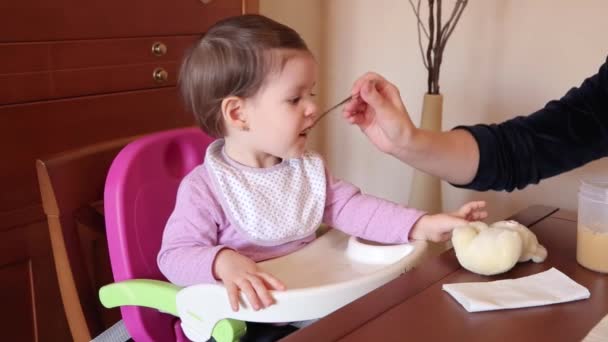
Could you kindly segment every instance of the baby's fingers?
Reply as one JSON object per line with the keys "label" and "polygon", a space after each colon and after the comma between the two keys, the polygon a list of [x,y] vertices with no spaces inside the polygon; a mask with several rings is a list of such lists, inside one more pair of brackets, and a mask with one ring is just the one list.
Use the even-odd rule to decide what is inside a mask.
{"label": "baby's fingers", "polygon": [[268,285],[271,289],[278,290],[285,290],[286,288],[284,284],[277,278],[270,274],[263,272],[257,272],[258,276],[262,278]]}
{"label": "baby's fingers", "polygon": [[240,289],[245,295],[252,308],[256,311],[260,309],[261,307],[260,299],[259,299],[257,294],[249,280],[249,279],[245,278],[241,280],[240,280],[238,284],[238,285]]}
{"label": "baby's fingers", "polygon": [[239,294],[240,292],[236,284],[235,284],[231,282],[229,283],[225,283],[225,286],[227,290],[230,304],[233,311],[238,311],[239,309]]}
{"label": "baby's fingers", "polygon": [[257,296],[261,302],[262,306],[265,308],[271,305],[275,302],[274,299],[266,287],[263,280],[259,277],[255,275],[250,275],[249,280],[252,286],[255,291]]}
{"label": "baby's fingers", "polygon": [[462,217],[466,217],[470,215],[472,213],[477,210],[479,210],[485,207],[486,203],[485,201],[475,201],[464,204],[458,211],[458,215]]}
{"label": "baby's fingers", "polygon": [[465,218],[469,221],[478,221],[487,218],[488,214],[486,211],[475,211],[471,213]]}
{"label": "baby's fingers", "polygon": [[444,242],[450,240],[452,235],[452,231],[447,231],[449,232],[444,232],[440,234],[437,242]]}

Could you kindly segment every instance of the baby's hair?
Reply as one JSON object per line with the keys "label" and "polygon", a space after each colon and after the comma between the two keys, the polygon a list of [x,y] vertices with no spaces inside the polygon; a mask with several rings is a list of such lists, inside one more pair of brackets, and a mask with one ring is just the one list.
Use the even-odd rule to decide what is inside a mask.
{"label": "baby's hair", "polygon": [[261,15],[243,15],[229,18],[219,21],[210,28],[185,55],[180,71],[179,86],[188,110],[193,112],[197,122],[203,131],[214,137],[224,137],[226,131],[221,112],[221,101],[230,95],[245,98],[253,96],[259,91],[268,75],[284,66],[288,55],[276,53],[278,49],[309,51],[304,41],[296,31],[282,24]]}

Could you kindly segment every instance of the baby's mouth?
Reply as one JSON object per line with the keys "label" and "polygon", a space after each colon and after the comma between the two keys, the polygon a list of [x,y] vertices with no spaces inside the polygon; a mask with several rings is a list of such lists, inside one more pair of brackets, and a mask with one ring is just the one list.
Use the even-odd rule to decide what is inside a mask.
{"label": "baby's mouth", "polygon": [[299,135],[305,137],[308,135],[312,128],[312,126],[311,126],[307,128],[302,131]]}

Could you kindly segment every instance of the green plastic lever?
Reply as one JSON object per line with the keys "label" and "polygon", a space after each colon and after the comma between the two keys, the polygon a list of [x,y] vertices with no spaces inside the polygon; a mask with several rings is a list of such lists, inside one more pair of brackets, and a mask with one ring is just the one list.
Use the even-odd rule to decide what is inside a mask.
{"label": "green plastic lever", "polygon": [[111,308],[121,306],[132,305],[153,308],[172,315],[178,316],[176,304],[176,295],[182,288],[164,281],[144,279],[132,279],[103,286],[99,291],[99,297],[102,304],[107,308]]}
{"label": "green plastic lever", "polygon": [[[176,298],[177,294],[182,288],[167,282],[163,281],[144,279],[134,279],[106,285],[99,289],[99,297],[102,304],[107,308],[130,305],[148,307],[179,317],[176,305]],[[222,319],[215,326],[212,333],[213,338],[218,342],[230,342],[237,341],[246,333],[246,323],[242,321],[230,319]],[[193,316],[200,320],[201,318]]]}

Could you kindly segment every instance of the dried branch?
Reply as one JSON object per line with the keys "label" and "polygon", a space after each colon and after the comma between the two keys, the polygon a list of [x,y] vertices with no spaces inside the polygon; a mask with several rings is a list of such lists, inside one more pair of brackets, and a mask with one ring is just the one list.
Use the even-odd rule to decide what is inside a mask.
{"label": "dried branch", "polygon": [[417,20],[417,26],[418,42],[421,55],[423,63],[426,69],[428,70],[428,65],[424,56],[424,51],[422,43],[421,30],[421,26],[428,40],[428,33],[422,22],[420,18],[420,8],[421,0],[418,0],[417,5],[415,8],[412,0],[409,0],[411,6],[416,16]]}
{"label": "dried branch", "polygon": [[[442,23],[443,0],[428,0],[429,11],[428,16],[428,32],[420,16],[420,8],[421,0],[417,0],[417,4],[415,7],[413,0],[408,0],[417,19],[418,42],[423,63],[428,72],[427,83],[427,92],[430,94],[439,94],[440,90],[439,85],[440,68],[443,60],[443,54],[448,40],[460,19],[462,14],[468,3],[468,0],[456,0],[454,6],[446,23]],[[425,54],[422,42],[422,31],[428,40]]]}
{"label": "dried branch", "polygon": [[441,43],[443,31],[442,26],[442,20],[441,16],[442,12],[442,0],[437,0],[437,5],[435,13],[436,18],[435,22],[437,27],[436,41],[435,41],[433,54],[434,60],[434,71],[432,79],[432,93],[437,94],[439,93],[439,86],[438,84],[440,68],[442,59],[442,55],[441,53],[442,49],[442,45]]}
{"label": "dried branch", "polygon": [[455,4],[449,19],[448,20],[444,26],[444,30],[445,32],[449,32],[450,28],[459,9],[462,5],[463,1],[461,0],[457,0]]}
{"label": "dried branch", "polygon": [[418,0],[417,6],[415,7],[412,1],[413,0],[409,0],[409,2],[415,15],[416,15],[417,21],[419,27],[421,26],[426,37],[428,38],[429,36],[425,26],[424,26],[420,17],[420,6],[421,0]]}
{"label": "dried branch", "polygon": [[[465,8],[468,3],[468,0],[458,0],[455,6],[453,13],[457,13],[453,23],[444,39],[443,44],[445,46],[449,37],[450,37],[456,26]],[[456,5],[457,6],[460,5],[457,9]]]}
{"label": "dried branch", "polygon": [[438,46],[440,43],[442,31],[442,22],[441,18],[442,8],[442,0],[437,0],[437,1],[436,18],[437,16],[436,23],[438,30],[437,41],[435,45]]}
{"label": "dried branch", "polygon": [[429,41],[427,47],[427,52],[426,56],[427,58],[427,62],[429,66],[428,70],[427,85],[427,89],[429,93],[432,93],[432,89],[434,70],[435,67],[433,58],[432,57],[433,47],[435,35],[435,29],[433,12],[434,10],[434,0],[429,0]]}

